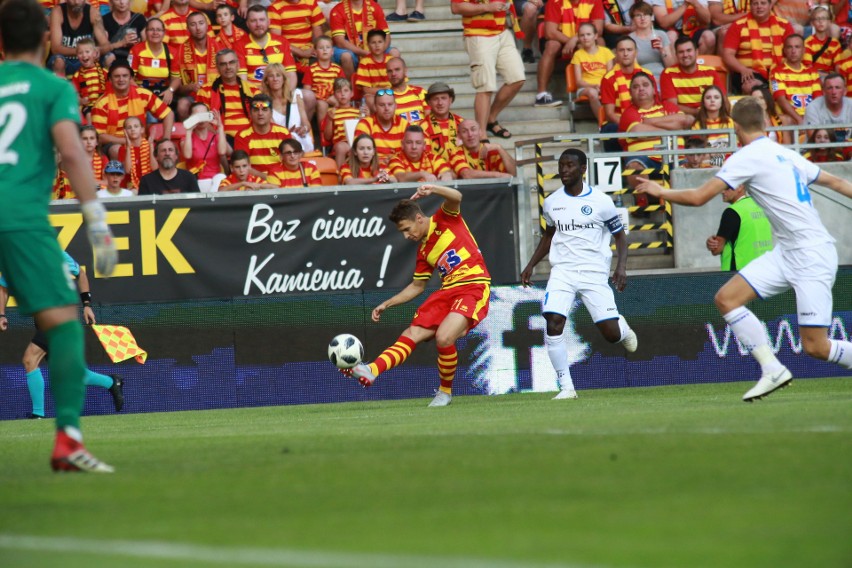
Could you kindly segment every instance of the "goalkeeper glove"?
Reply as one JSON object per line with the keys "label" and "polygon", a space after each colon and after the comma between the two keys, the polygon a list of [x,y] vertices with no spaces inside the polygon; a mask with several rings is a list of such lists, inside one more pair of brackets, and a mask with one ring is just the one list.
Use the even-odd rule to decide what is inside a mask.
{"label": "goalkeeper glove", "polygon": [[113,272],[118,259],[117,251],[111,231],[106,221],[106,210],[103,204],[96,200],[92,200],[82,204],[81,208],[86,224],[88,237],[94,252],[95,266],[97,273],[108,278]]}

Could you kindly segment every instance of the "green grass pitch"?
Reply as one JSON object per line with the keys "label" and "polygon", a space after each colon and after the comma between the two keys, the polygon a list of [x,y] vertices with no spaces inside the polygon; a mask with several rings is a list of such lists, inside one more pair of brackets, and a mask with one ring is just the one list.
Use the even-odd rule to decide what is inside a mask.
{"label": "green grass pitch", "polygon": [[427,400],[278,407],[85,418],[88,448],[118,469],[112,476],[52,474],[47,464],[52,442],[52,421],[0,422],[0,567],[93,567],[234,566],[535,568],[552,567],[664,568],[669,567],[852,567],[852,379],[795,380],[791,387],[752,405],[739,401],[750,383],[581,391],[579,400],[550,401],[550,395],[526,394],[491,397],[457,397],[450,408],[426,408]]}

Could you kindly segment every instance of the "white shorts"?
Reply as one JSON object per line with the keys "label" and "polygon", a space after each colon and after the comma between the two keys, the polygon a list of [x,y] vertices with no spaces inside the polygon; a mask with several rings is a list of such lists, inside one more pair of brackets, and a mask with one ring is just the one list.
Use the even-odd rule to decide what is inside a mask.
{"label": "white shorts", "polygon": [[506,28],[500,35],[486,37],[470,36],[464,36],[464,45],[470,61],[471,77],[471,83],[476,92],[493,92],[497,90],[497,72],[501,75],[506,84],[512,84],[523,81],[526,77],[524,65],[520,53],[516,47],[514,35]]}
{"label": "white shorts", "polygon": [[838,258],[835,246],[831,242],[819,246],[789,251],[783,251],[777,247],[749,263],[739,273],[762,299],[773,297],[791,288],[795,291],[799,326],[811,327],[830,327],[832,320],[832,287],[835,281],[838,264]]}
{"label": "white shorts", "polygon": [[619,314],[616,305],[613,291],[608,282],[609,274],[600,272],[572,271],[553,267],[548,282],[544,299],[542,313],[554,313],[568,317],[572,309],[577,295],[585,305],[594,323],[617,318]]}

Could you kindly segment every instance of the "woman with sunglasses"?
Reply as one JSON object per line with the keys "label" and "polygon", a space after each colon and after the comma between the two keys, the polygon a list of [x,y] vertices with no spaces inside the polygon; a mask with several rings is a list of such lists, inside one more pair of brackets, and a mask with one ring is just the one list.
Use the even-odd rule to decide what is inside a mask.
{"label": "woman with sunglasses", "polygon": [[305,152],[310,152],[314,150],[314,143],[301,89],[292,89],[282,64],[274,63],[266,67],[261,85],[261,91],[272,98],[272,121],[280,126],[284,126],[290,130],[292,136],[300,141]]}
{"label": "woman with sunglasses", "polygon": [[267,182],[282,188],[291,187],[299,187],[322,186],[320,173],[314,164],[308,161],[302,161],[303,151],[301,143],[294,139],[287,139],[282,142],[279,147],[280,164],[271,170],[267,176]]}
{"label": "woman with sunglasses", "polygon": [[380,168],[375,143],[372,137],[367,134],[359,134],[353,141],[352,149],[349,153],[348,162],[340,168],[340,179],[344,185],[353,185],[389,183],[397,183],[396,178],[388,173],[386,169]]}

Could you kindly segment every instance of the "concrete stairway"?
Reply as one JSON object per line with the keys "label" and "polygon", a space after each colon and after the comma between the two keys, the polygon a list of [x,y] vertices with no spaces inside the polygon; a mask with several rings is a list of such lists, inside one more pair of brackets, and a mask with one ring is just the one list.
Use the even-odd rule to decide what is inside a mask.
{"label": "concrete stairway", "polygon": [[[470,83],[469,60],[464,50],[461,16],[452,15],[449,0],[425,0],[425,22],[389,22],[393,45],[399,49],[406,62],[410,81],[425,88],[437,81],[447,82],[455,91],[456,97],[452,111],[466,118],[474,118],[473,103],[475,93]],[[509,139],[501,139],[491,136],[490,141],[499,143],[513,154],[517,141],[571,134],[567,104],[552,108],[537,108],[533,106],[537,90],[536,81],[536,64],[526,64],[527,79],[521,91],[500,116],[500,123],[514,135]],[[673,255],[663,253],[659,250],[640,249],[630,252],[628,268],[632,270],[673,267]],[[576,133],[595,133],[598,129],[596,121],[585,108],[575,113],[574,129]],[[564,72],[557,69],[551,80],[550,90],[556,99],[566,100]],[[531,164],[520,168],[519,174],[525,181],[531,192],[535,193],[535,166]],[[655,233],[633,232],[629,238],[630,242],[641,242],[661,238]],[[557,156],[566,145],[546,144],[543,148],[543,156]],[[378,0],[387,15],[394,11],[395,3],[391,0]],[[533,194],[533,205],[530,215],[536,227],[538,218],[537,199]],[[544,166],[544,174],[556,173],[556,162],[547,162]],[[545,183],[546,192],[558,188],[560,184],[557,179]],[[522,152],[522,158],[534,158],[532,146]],[[630,223],[662,222],[662,219],[642,220]],[[409,0],[409,10],[413,10],[413,1]],[[543,266],[542,275],[549,271]]]}

